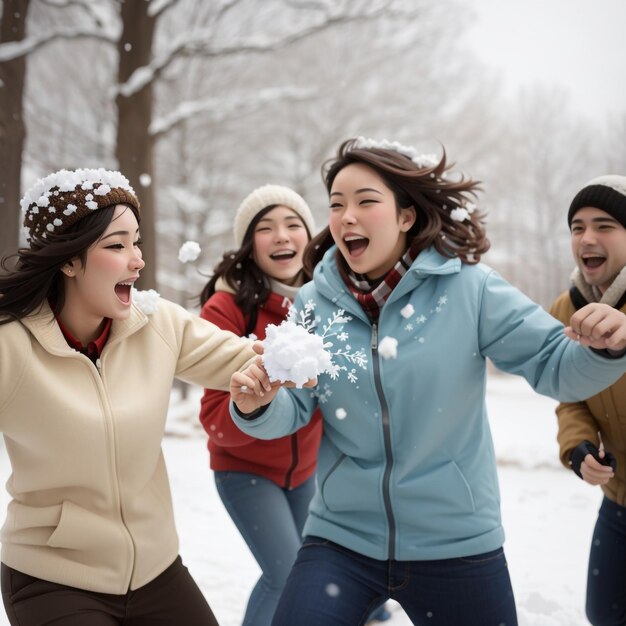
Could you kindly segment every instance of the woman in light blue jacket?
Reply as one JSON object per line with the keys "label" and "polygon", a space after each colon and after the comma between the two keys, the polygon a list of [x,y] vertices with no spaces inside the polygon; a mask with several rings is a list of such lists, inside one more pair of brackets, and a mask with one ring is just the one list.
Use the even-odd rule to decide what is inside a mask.
{"label": "woman in light blue jacket", "polygon": [[311,332],[322,336],[333,357],[334,371],[320,375],[315,389],[278,389],[258,364],[232,377],[231,392],[236,405],[231,412],[240,428],[254,437],[272,439],[302,428],[318,406],[324,416],[324,433],[318,461],[318,487],[305,528],[305,539],[275,614],[273,625],[326,626],[363,624],[371,608],[390,597],[398,601],[415,624],[446,626],[514,626],[517,622],[514,599],[502,546],[504,542],[495,456],[485,408],[486,358],[504,371],[524,376],[535,391],[563,400],[582,400],[612,383],[626,370],[626,316],[612,308],[592,304],[576,313],[568,330],[478,259],[490,247],[473,200],[476,183],[459,175],[448,175],[446,160],[418,154],[411,147],[359,138],[342,143],[336,158],[326,165],[325,178],[330,200],[329,227],[311,242],[309,262],[317,265],[313,280],[301,289],[294,305],[299,321]]}

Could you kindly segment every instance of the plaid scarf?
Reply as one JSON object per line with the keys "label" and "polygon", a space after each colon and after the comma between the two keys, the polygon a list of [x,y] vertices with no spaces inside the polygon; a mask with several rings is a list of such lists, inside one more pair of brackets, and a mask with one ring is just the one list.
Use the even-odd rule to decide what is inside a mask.
{"label": "plaid scarf", "polygon": [[356,273],[351,270],[342,255],[337,250],[337,265],[342,278],[372,323],[379,319],[380,312],[390,294],[413,263],[420,250],[413,250],[409,248],[401,258],[389,272],[379,279],[369,280],[365,275]]}

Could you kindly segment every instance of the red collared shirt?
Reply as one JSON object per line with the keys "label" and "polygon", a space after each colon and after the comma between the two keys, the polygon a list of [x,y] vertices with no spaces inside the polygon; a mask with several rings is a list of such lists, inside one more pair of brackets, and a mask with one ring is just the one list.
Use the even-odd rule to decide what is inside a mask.
{"label": "red collared shirt", "polygon": [[57,322],[69,346],[87,356],[95,363],[100,356],[102,350],[108,339],[112,323],[112,319],[106,318],[106,322],[102,332],[98,338],[91,342],[85,347],[79,340],[74,337],[68,329],[64,326],[59,317],[56,317]]}

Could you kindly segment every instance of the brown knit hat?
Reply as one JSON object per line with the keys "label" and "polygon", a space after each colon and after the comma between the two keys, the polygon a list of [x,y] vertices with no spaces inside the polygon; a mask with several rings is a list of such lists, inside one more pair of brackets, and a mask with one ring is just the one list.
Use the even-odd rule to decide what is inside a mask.
{"label": "brown knit hat", "polygon": [[45,239],[49,233],[60,234],[80,219],[95,210],[118,204],[127,204],[139,211],[140,205],[133,189],[126,178],[120,172],[101,169],[93,169],[61,170],[37,181],[25,194],[21,201],[21,208],[24,213],[24,233],[28,243],[34,238]]}

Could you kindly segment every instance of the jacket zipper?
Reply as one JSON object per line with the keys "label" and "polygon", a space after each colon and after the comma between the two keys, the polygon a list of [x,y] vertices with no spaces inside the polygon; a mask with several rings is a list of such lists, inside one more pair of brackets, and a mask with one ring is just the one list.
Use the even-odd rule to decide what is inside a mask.
{"label": "jacket zipper", "polygon": [[287,471],[285,478],[285,488],[290,489],[292,488],[292,475],[298,463],[298,450],[297,435],[295,432],[291,437],[292,461],[291,465]]}
{"label": "jacket zipper", "polygon": [[126,533],[130,555],[129,569],[126,580],[126,588],[129,589],[136,563],[134,544],[131,534],[125,522],[122,501],[122,497],[120,485],[120,477],[118,469],[118,463],[115,444],[115,425],[108,397],[104,385],[104,381],[102,373],[102,362],[100,356],[96,362],[92,362],[96,369],[99,375],[99,385],[103,392],[101,396],[104,410],[107,421],[107,430],[111,437],[112,453],[112,483],[114,483],[116,488],[115,498],[116,498],[120,522]]}
{"label": "jacket zipper", "polygon": [[390,479],[394,461],[391,443],[390,430],[389,409],[384,394],[380,377],[380,366],[378,356],[378,328],[376,323],[373,322],[371,344],[373,373],[375,386],[381,407],[386,461],[385,469],[383,479],[383,498],[387,520],[389,528],[388,551],[388,555],[389,559],[395,559],[396,531],[396,526],[391,503],[390,492]]}

